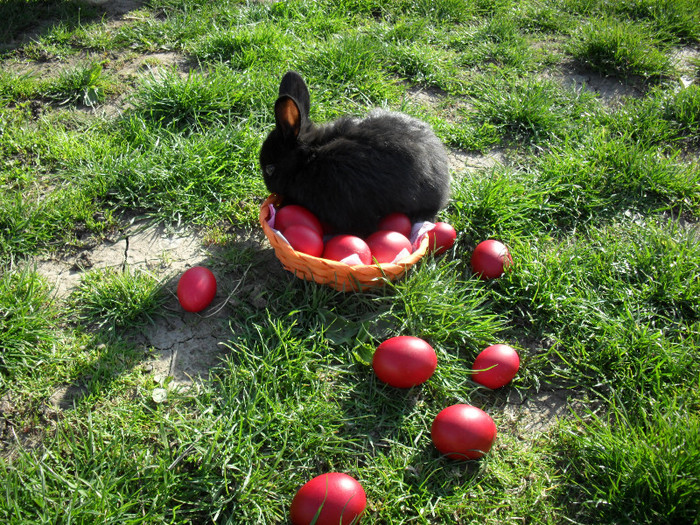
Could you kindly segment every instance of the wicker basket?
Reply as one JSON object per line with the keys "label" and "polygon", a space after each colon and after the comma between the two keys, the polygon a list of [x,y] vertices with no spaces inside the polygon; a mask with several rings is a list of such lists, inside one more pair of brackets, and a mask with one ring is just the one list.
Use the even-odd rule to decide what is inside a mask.
{"label": "wicker basket", "polygon": [[277,206],[281,203],[281,198],[272,193],[260,207],[259,221],[267,238],[285,269],[293,273],[300,278],[329,286],[340,291],[360,291],[385,285],[387,281],[393,281],[403,276],[407,269],[420,260],[428,251],[429,242],[426,235],[418,248],[409,256],[396,263],[387,263],[367,265],[351,265],[331,260],[315,257],[296,251],[286,242],[278,236],[268,223],[270,213],[269,204]]}

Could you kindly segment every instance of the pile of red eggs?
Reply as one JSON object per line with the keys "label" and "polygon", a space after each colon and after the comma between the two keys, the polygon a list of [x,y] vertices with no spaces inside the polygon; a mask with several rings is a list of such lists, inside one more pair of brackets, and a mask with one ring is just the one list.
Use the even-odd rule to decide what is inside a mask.
{"label": "pile of red eggs", "polygon": [[[414,226],[408,216],[399,212],[388,215],[380,220],[377,231],[365,238],[347,234],[331,235],[314,214],[304,207],[292,204],[283,207],[275,212],[273,227],[284,237],[294,250],[312,256],[346,263],[351,265],[396,262],[411,254],[420,243],[422,236],[413,243],[411,241],[412,233],[417,236],[420,232],[414,232]],[[429,249],[437,254],[444,252],[454,244],[456,237],[456,231],[448,223],[438,222],[433,225],[429,225],[426,234],[430,241]]]}

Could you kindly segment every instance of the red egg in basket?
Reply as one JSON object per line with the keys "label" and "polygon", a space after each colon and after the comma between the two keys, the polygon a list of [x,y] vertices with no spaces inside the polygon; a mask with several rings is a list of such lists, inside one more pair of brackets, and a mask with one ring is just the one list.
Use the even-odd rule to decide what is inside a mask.
{"label": "red egg in basket", "polygon": [[284,234],[285,230],[290,226],[296,224],[301,224],[313,229],[317,232],[319,236],[323,237],[323,226],[317,217],[310,211],[303,206],[290,204],[279,209],[276,213],[274,227]]}
{"label": "red egg in basket", "polygon": [[379,263],[392,263],[400,253],[405,249],[408,256],[412,251],[412,247],[410,242],[406,236],[394,231],[380,230],[370,235],[366,240],[367,244],[371,250],[372,256]]}
{"label": "red egg in basket", "polygon": [[378,230],[385,230],[394,231],[400,233],[410,239],[412,225],[411,221],[405,213],[395,212],[384,217],[379,221]]}
{"label": "red egg in basket", "polygon": [[281,196],[272,194],[260,206],[258,220],[266,237],[284,268],[299,278],[331,287],[339,291],[359,291],[380,288],[390,282],[400,279],[425,256],[428,246],[428,238],[422,238],[410,255],[396,264],[386,264],[379,266],[373,264],[371,258],[363,262],[357,253],[349,261],[337,262],[342,256],[323,255],[319,258],[306,256],[292,249],[283,236],[276,233],[276,226],[271,216],[274,212],[270,206],[279,207],[282,201]]}
{"label": "red egg in basket", "polygon": [[357,255],[361,264],[371,264],[372,258],[370,249],[366,242],[360,238],[352,235],[346,235],[344,234],[333,237],[327,241],[322,254],[322,258],[338,261],[340,261],[355,254]]}
{"label": "red egg in basket", "polygon": [[302,224],[292,224],[285,229],[283,234],[294,250],[316,257],[320,257],[324,249],[323,239],[314,229]]}
{"label": "red egg in basket", "polygon": [[436,222],[434,228],[426,233],[429,239],[429,250],[433,252],[436,255],[440,254],[446,251],[454,245],[456,238],[456,230],[450,225],[443,222]]}

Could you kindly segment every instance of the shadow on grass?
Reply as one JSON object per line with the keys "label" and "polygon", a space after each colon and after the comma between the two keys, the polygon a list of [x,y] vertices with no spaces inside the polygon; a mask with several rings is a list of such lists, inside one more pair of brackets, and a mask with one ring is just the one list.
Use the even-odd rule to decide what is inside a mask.
{"label": "shadow on grass", "polygon": [[91,2],[76,0],[5,0],[0,5],[0,54],[14,50],[29,42],[39,39],[44,35],[59,27],[71,31],[86,23],[117,18],[132,10],[140,8],[146,0],[96,1]]}

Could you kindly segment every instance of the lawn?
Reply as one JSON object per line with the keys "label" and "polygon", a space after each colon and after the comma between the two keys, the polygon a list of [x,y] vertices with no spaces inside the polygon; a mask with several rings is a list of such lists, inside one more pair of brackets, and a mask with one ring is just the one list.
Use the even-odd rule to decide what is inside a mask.
{"label": "lawn", "polygon": [[[237,1],[165,0],[108,2],[0,0],[0,478],[0,520],[5,523],[289,523],[289,506],[296,491],[313,476],[330,471],[348,472],[364,486],[368,502],[363,524],[570,523],[700,524],[700,5],[694,0],[445,0]],[[311,119],[321,122],[380,106],[427,120],[450,151],[453,197],[438,218],[455,226],[458,241],[447,253],[421,261],[401,280],[366,293],[341,293],[283,272],[256,221],[266,192],[258,162],[259,147],[274,123],[273,106],[282,74],[299,70],[311,88]],[[164,253],[147,254],[159,263],[72,266],[75,284],[60,294],[41,267],[96,259],[98,250],[121,241],[134,224],[164,232],[184,232],[197,247],[187,264],[211,266],[221,285],[213,306],[200,314],[184,314],[174,297],[177,280]],[[430,440],[431,423],[442,407],[468,403],[487,411],[499,428],[495,446],[481,461],[455,461],[440,455]],[[378,381],[370,364],[376,345],[397,334],[428,340],[438,354],[438,370],[426,384],[408,389],[395,389]],[[152,372],[156,333],[215,348],[217,357],[190,380]],[[511,385],[492,391],[470,380],[471,364],[483,347],[506,342],[520,352],[521,368]],[[470,257],[477,243],[490,237],[508,244],[514,263],[500,279],[483,281],[471,272]]]}

